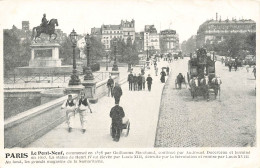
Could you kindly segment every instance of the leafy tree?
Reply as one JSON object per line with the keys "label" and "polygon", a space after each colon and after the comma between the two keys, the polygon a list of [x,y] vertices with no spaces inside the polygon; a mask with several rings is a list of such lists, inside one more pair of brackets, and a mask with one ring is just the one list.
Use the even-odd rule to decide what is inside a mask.
{"label": "leafy tree", "polygon": [[[95,61],[100,60],[105,56],[106,52],[105,54],[105,48],[100,39],[97,38],[93,36],[91,36],[90,39],[90,60],[92,60],[92,63],[97,62]],[[87,46],[85,46],[84,50],[84,54],[87,55]]]}
{"label": "leafy tree", "polygon": [[69,38],[70,37],[66,37],[64,41],[61,43],[60,52],[60,57],[62,60],[62,64],[69,65],[73,64],[72,63],[72,58],[73,60],[72,55],[73,53],[71,52],[73,52],[72,48],[72,44]]}

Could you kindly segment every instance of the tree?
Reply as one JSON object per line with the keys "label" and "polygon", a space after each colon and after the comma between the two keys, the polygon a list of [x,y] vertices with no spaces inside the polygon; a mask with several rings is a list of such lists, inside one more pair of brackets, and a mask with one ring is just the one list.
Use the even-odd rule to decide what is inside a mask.
{"label": "tree", "polygon": [[72,63],[72,58],[73,60],[72,56],[73,52],[72,54],[73,51],[72,48],[72,44],[69,38],[70,37],[66,37],[64,41],[61,43],[60,52],[60,57],[62,60],[62,64],[67,65],[71,65]]}
{"label": "tree", "polygon": [[245,40],[245,44],[246,48],[249,52],[250,54],[255,55],[256,55],[256,33],[252,33],[248,34]]}
{"label": "tree", "polygon": [[[105,54],[105,48],[100,39],[97,38],[93,36],[91,36],[90,39],[90,60],[92,60],[92,63],[97,62],[95,61],[100,60],[105,56],[106,52]],[[84,54],[87,55],[87,46],[85,46],[84,50]]]}
{"label": "tree", "polygon": [[4,57],[4,72],[6,73],[9,71],[13,71],[16,66],[17,68],[17,64],[19,63],[19,56],[20,44],[20,40],[13,30],[4,30],[4,53],[3,51]]}

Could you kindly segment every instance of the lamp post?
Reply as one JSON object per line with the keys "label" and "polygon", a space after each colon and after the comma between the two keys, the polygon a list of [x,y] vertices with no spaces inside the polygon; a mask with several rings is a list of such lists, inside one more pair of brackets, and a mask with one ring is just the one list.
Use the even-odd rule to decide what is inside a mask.
{"label": "lamp post", "polygon": [[117,42],[115,38],[113,42],[114,48],[114,62],[113,66],[112,71],[118,71],[118,68],[116,56]]}
{"label": "lamp post", "polygon": [[70,34],[69,36],[72,43],[73,53],[73,70],[70,81],[69,80],[69,85],[78,85],[80,84],[80,80],[77,73],[76,66],[75,50],[77,42],[77,38],[78,36],[74,29],[73,30]]}
{"label": "lamp post", "polygon": [[108,71],[108,52],[106,52],[106,71]]}
{"label": "lamp post", "polygon": [[94,77],[92,73],[90,62],[90,47],[91,43],[90,40],[90,36],[88,33],[85,37],[86,46],[87,50],[87,67],[85,73],[84,80],[94,80]]}
{"label": "lamp post", "polygon": [[150,64],[149,60],[148,47],[148,40],[146,44],[147,48],[147,58],[146,63],[147,65],[147,69],[150,69],[149,64]]}
{"label": "lamp post", "polygon": [[146,46],[147,44],[147,61],[149,61],[149,57],[148,50],[148,40]]}

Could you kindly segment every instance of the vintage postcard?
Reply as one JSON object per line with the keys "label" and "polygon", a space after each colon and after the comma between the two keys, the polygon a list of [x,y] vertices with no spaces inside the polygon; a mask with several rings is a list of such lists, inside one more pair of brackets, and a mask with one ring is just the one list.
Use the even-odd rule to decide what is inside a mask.
{"label": "vintage postcard", "polygon": [[259,102],[257,104],[259,80],[258,75],[260,2],[255,0],[183,0],[123,0],[98,0],[77,0],[43,1],[23,0],[21,1],[0,1],[1,78],[1,142],[1,150],[0,168],[19,167],[178,167],[209,167],[232,168],[245,167],[256,168],[260,167],[259,132]]}

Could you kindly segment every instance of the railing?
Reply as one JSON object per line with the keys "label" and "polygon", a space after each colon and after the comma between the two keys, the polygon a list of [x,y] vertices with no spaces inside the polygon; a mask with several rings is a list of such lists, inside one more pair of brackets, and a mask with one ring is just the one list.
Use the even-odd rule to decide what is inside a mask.
{"label": "railing", "polygon": [[[71,74],[66,73],[62,74],[61,73],[57,74],[53,73],[44,73],[26,74],[20,74],[12,73],[4,76],[4,84],[26,83],[40,83],[44,82],[49,83],[68,83],[70,79]],[[96,71],[98,72],[93,72],[93,75],[96,81],[98,82],[104,80],[109,77],[109,72],[102,72]],[[84,75],[79,75],[80,80],[83,81],[84,79]]]}

